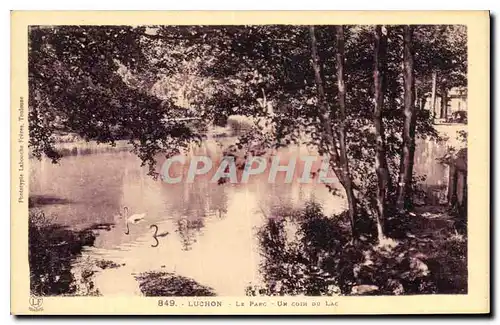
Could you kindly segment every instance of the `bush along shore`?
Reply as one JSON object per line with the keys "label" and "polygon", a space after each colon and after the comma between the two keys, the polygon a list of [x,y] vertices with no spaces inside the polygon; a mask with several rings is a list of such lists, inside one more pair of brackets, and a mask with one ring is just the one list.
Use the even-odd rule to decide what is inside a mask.
{"label": "bush along shore", "polygon": [[[95,236],[93,232],[88,229],[80,231],[75,231],[56,225],[40,211],[30,211],[29,220],[29,256],[30,278],[30,289],[32,294],[39,296],[66,295],[79,295],[82,287],[78,284],[72,271],[72,264],[81,253],[84,246],[92,246],[95,240]],[[93,285],[89,277],[82,276],[89,281],[82,286],[93,289]],[[97,290],[93,292],[97,295]]]}
{"label": "bush along shore", "polygon": [[392,234],[398,239],[389,239],[390,243],[371,245],[367,242],[352,243],[349,236],[349,224],[346,213],[331,217],[325,216],[317,204],[309,203],[303,210],[273,211],[273,217],[259,231],[260,246],[264,258],[260,268],[264,278],[264,285],[248,287],[246,291],[249,296],[264,295],[312,295],[401,295],[424,294],[467,294],[467,242],[466,235],[457,233],[454,216],[443,206],[423,209],[401,221],[401,216],[391,221],[394,229],[399,229],[399,236]]}

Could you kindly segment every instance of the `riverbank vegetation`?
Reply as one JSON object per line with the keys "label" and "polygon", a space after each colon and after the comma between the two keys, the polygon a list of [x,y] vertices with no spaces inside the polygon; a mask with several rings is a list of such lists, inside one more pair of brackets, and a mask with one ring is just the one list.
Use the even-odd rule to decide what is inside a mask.
{"label": "riverbank vegetation", "polygon": [[32,294],[39,296],[64,295],[81,295],[83,286],[85,289],[85,294],[97,294],[91,279],[91,274],[82,274],[83,283],[78,283],[75,278],[72,267],[73,262],[79,257],[84,246],[92,246],[95,240],[95,235],[89,230],[75,231],[56,225],[42,212],[35,210],[31,210],[29,216],[28,239],[30,278],[30,289]]}
{"label": "riverbank vegetation", "polygon": [[444,208],[419,208],[415,214],[403,221],[389,219],[388,222],[394,222],[401,231],[398,237],[398,245],[393,246],[383,245],[353,244],[351,240],[348,213],[335,216],[324,216],[320,206],[314,203],[308,203],[304,209],[297,210],[281,209],[272,212],[273,217],[259,230],[259,239],[264,259],[261,266],[265,285],[261,287],[248,287],[247,295],[392,295],[415,294],[467,294],[467,244],[466,235],[459,234],[456,230],[452,216]]}

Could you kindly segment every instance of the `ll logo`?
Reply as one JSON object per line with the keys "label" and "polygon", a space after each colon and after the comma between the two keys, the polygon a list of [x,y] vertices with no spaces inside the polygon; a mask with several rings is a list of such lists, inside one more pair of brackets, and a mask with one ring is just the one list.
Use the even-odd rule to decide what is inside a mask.
{"label": "ll logo", "polygon": [[29,309],[32,311],[40,311],[44,309],[42,307],[43,299],[39,297],[31,296],[29,300],[30,305]]}

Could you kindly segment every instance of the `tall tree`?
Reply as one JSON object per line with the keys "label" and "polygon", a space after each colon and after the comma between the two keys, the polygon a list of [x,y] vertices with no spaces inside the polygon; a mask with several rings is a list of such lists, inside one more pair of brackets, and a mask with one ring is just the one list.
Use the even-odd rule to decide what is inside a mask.
{"label": "tall tree", "polygon": [[433,117],[435,118],[437,114],[436,113],[436,95],[437,77],[437,72],[435,71],[432,72],[432,76],[431,103],[431,112]]}
{"label": "tall tree", "polygon": [[441,85],[441,89],[440,94],[441,92],[440,118],[443,119],[447,119],[447,101],[448,103],[447,95],[446,80],[443,80],[442,84]]}
{"label": "tall tree", "polygon": [[355,227],[355,221],[357,210],[352,179],[350,173],[349,163],[347,155],[346,138],[346,103],[345,105],[346,97],[346,93],[344,77],[344,54],[345,50],[344,41],[344,25],[336,25],[336,69],[338,92],[339,118],[339,140],[341,169],[343,178],[341,181],[346,193],[349,209],[349,214],[351,222],[353,226],[353,235],[356,236]]}
{"label": "tall tree", "polygon": [[388,193],[391,187],[390,175],[386,155],[386,151],[385,134],[383,120],[385,81],[385,76],[387,49],[387,30],[384,26],[385,34],[382,26],[378,25],[375,27],[374,58],[374,67],[373,71],[374,85],[374,109],[373,118],[375,129],[376,145],[375,166],[378,183],[378,188],[376,200],[377,201],[378,223],[377,227],[379,240],[382,238],[385,230],[384,223],[386,218],[387,208]]}
{"label": "tall tree", "polygon": [[398,209],[409,209],[411,202],[412,176],[413,170],[415,146],[415,135],[416,117],[414,103],[414,67],[412,41],[413,27],[410,25],[405,25],[403,38],[404,42],[403,59],[404,98],[404,122],[402,138],[403,138],[403,144],[400,163],[399,184],[397,199],[397,203]]}

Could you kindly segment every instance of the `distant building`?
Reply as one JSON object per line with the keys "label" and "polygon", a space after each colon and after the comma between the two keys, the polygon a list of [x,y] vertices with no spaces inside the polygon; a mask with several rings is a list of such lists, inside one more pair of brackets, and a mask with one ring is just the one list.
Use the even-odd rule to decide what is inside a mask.
{"label": "distant building", "polygon": [[448,95],[449,100],[448,101],[448,112],[451,113],[458,111],[467,111],[467,89],[465,88],[460,88],[456,87],[451,89]]}
{"label": "distant building", "polygon": [[[434,116],[437,118],[446,118],[452,116],[453,112],[463,111],[467,111],[467,88],[463,87],[453,87],[446,95],[446,111],[441,112],[442,102],[442,97],[439,91],[436,95],[436,102]],[[432,100],[430,92],[427,98],[426,97],[424,109],[431,110],[432,104]]]}

